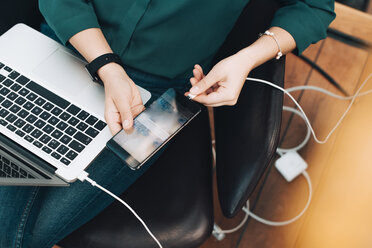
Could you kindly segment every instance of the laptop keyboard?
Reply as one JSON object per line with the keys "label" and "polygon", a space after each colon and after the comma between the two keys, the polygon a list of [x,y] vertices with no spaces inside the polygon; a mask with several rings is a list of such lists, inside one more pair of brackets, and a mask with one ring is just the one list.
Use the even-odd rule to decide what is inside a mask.
{"label": "laptop keyboard", "polygon": [[10,73],[6,77],[0,73],[0,124],[26,141],[32,144],[46,154],[68,166],[104,128],[107,124],[96,117],[83,110],[24,76],[4,64],[0,62],[0,70],[2,69]]}
{"label": "laptop keyboard", "polygon": [[33,179],[36,178],[21,168],[20,167],[20,166],[13,162],[8,158],[4,156],[0,155],[0,177],[15,178],[26,178]]}

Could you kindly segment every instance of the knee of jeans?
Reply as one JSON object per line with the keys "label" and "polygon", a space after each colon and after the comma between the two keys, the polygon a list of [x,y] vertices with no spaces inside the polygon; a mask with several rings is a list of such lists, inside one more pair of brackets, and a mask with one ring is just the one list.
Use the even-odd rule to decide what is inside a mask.
{"label": "knee of jeans", "polygon": [[38,191],[38,187],[17,187],[13,186],[11,187],[0,187],[0,221],[1,225],[0,232],[0,247],[25,247],[21,244],[27,241],[31,238],[30,233],[33,224],[36,219],[36,215],[31,213],[38,206],[35,206],[35,201]]}

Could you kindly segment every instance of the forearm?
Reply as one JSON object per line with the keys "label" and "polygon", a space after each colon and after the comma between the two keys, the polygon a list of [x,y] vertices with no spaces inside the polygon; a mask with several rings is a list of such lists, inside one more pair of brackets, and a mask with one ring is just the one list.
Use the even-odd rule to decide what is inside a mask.
{"label": "forearm", "polygon": [[92,1],[80,0],[39,0],[39,6],[40,10],[48,24],[53,30],[62,43],[66,45],[71,37],[76,34],[84,30],[100,27],[95,11],[92,4],[90,2]]}
{"label": "forearm", "polygon": [[[243,49],[236,54],[240,61],[247,66],[247,72],[271,59],[275,58],[278,54],[279,50],[278,46],[273,37],[267,35],[263,35],[255,42],[251,45],[244,49]],[[274,33],[279,43],[281,50],[284,55],[292,51],[296,48],[296,43],[292,36],[288,32],[283,29],[279,27],[273,27],[268,30]]]}
{"label": "forearm", "polygon": [[103,34],[100,28],[92,28],[90,29],[84,30],[78,33],[71,37],[69,41],[80,53],[89,63],[96,58],[101,55],[108,53],[113,53]]}
{"label": "forearm", "polygon": [[[100,28],[92,28],[91,29],[87,29],[80,32],[71,37],[69,41],[89,63],[101,55],[113,52],[103,34]],[[110,63],[98,69],[98,74],[102,80],[105,84],[110,81],[110,77],[118,75],[127,76],[123,68],[115,63]]]}
{"label": "forearm", "polygon": [[[133,118],[139,114],[144,108],[140,94],[136,86],[126,73],[124,69],[121,65],[114,63],[110,63],[103,66],[97,71],[98,75],[105,85],[105,118],[110,129],[113,135],[122,129],[129,130],[133,124]],[[90,28],[82,31],[72,36],[69,41],[81,54],[89,63],[101,55],[113,52],[103,34],[100,28]]]}

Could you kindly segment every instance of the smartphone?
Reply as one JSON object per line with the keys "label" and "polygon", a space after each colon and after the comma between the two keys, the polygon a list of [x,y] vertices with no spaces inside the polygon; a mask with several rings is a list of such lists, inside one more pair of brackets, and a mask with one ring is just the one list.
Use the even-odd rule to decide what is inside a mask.
{"label": "smartphone", "polygon": [[173,89],[169,89],[156,100],[151,105],[135,118],[132,130],[127,132],[123,130],[119,131],[113,138],[108,141],[106,146],[132,169],[138,169],[158,151],[173,137],[194,118],[201,112],[200,106],[183,95],[177,92]]}

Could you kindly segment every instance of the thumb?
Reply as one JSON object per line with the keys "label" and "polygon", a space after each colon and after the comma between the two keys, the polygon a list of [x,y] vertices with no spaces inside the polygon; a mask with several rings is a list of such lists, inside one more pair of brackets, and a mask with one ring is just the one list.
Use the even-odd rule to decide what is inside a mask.
{"label": "thumb", "polygon": [[209,73],[202,79],[197,83],[190,89],[190,93],[194,95],[198,95],[204,92],[212,86],[217,82],[216,77],[213,71],[213,70]]}

